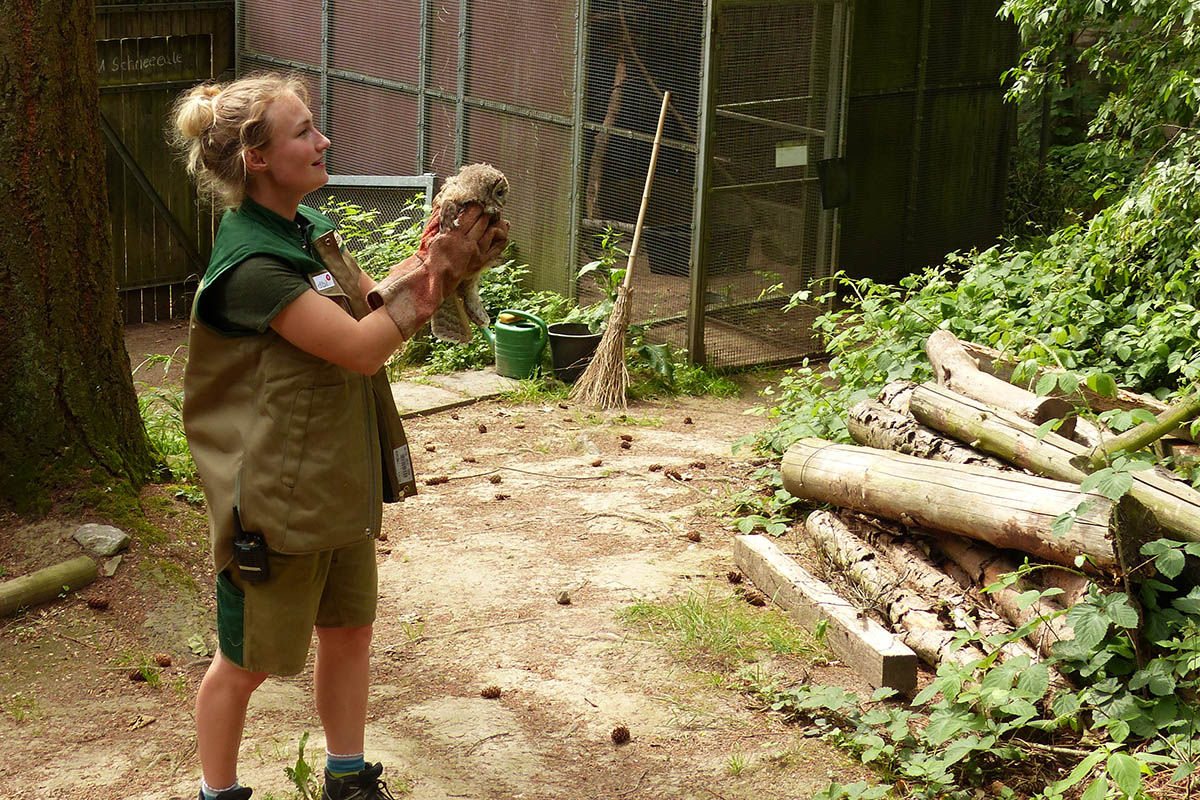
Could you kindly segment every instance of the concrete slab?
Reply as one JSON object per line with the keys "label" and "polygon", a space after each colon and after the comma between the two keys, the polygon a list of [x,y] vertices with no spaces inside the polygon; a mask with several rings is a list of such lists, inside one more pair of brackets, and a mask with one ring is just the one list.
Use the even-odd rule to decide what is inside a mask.
{"label": "concrete slab", "polygon": [[476,370],[429,376],[429,380],[435,384],[444,388],[464,393],[477,399],[483,399],[496,396],[505,391],[515,388],[518,383],[514,380],[497,374],[494,367]]}
{"label": "concrete slab", "polygon": [[393,395],[398,410],[402,417],[418,416],[475,402],[475,398],[460,392],[450,390],[437,386],[409,381],[400,381],[391,385]]}
{"label": "concrete slab", "polygon": [[402,417],[420,416],[471,404],[480,400],[492,398],[507,390],[516,386],[516,381],[499,375],[491,368],[443,375],[423,376],[418,380],[404,380],[390,384],[397,407]]}

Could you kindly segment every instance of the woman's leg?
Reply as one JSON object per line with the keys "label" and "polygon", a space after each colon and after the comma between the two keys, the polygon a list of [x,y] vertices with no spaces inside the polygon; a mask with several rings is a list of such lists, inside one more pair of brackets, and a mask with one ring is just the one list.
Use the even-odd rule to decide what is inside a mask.
{"label": "woman's leg", "polygon": [[250,672],[230,662],[218,651],[201,683],[196,700],[197,746],[205,782],[212,787],[222,788],[232,785],[236,779],[237,759],[248,702],[253,692],[267,677],[266,672]]}
{"label": "woman's leg", "polygon": [[367,701],[369,686],[369,658],[373,627],[367,625],[358,627],[316,627],[318,640],[314,680],[314,688],[317,710],[325,731],[327,751],[340,754],[354,754],[363,752]]}

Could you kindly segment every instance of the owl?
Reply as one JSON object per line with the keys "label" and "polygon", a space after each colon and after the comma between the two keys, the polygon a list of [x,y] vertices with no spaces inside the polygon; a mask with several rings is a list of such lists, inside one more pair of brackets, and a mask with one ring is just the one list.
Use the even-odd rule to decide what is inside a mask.
{"label": "owl", "polygon": [[[482,204],[484,214],[497,221],[508,194],[508,181],[500,171],[488,164],[479,163],[463,167],[456,175],[446,181],[433,201],[434,213],[439,214],[439,230],[447,230],[458,226],[457,216],[471,203]],[[483,327],[490,324],[490,319],[480,297],[479,287],[483,270],[494,264],[486,264],[483,269],[463,280],[454,294],[441,304],[431,319],[432,332],[438,339],[462,343],[471,341],[473,334],[471,323]]]}

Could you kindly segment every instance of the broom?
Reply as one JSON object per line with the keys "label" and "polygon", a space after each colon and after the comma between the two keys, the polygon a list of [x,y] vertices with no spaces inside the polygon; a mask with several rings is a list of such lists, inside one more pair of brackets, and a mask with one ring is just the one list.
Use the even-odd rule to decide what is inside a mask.
{"label": "broom", "polygon": [[641,236],[671,92],[664,92],[663,99],[640,207],[623,281],[619,289],[602,338],[591,361],[572,389],[571,399],[598,409],[625,408],[629,376],[625,361],[625,338],[631,314],[631,280],[639,249]]}

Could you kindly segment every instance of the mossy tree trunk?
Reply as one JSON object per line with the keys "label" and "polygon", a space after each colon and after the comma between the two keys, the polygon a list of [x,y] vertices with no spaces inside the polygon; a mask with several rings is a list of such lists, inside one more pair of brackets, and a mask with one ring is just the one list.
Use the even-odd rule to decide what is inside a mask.
{"label": "mossy tree trunk", "polygon": [[123,339],[113,267],[105,183],[105,156],[101,139],[93,3],[70,0],[18,0],[7,5],[0,31],[0,504],[27,511],[42,508],[49,491],[83,470],[99,467],[138,486],[148,477],[153,461],[140,418]]}

